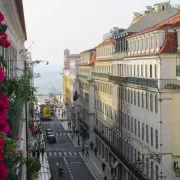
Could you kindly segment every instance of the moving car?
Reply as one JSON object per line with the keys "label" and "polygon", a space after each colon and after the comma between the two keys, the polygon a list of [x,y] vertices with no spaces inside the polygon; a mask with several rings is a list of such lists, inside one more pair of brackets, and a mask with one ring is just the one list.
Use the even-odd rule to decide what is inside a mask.
{"label": "moving car", "polygon": [[56,138],[54,134],[51,134],[47,136],[47,139],[49,143],[55,143],[56,142]]}
{"label": "moving car", "polygon": [[48,134],[53,134],[53,130],[49,128],[47,129],[46,130],[46,136],[48,136]]}

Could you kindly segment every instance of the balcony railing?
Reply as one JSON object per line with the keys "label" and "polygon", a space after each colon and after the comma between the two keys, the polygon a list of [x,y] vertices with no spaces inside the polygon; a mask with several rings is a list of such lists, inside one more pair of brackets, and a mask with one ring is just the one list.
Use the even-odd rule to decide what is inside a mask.
{"label": "balcony railing", "polygon": [[143,86],[154,88],[155,88],[159,87],[157,85],[157,80],[153,79],[140,78],[134,77],[128,77],[127,79],[127,83],[132,84]]}
{"label": "balcony railing", "polygon": [[123,164],[130,170],[132,174],[136,176],[138,180],[147,180],[142,174],[142,172],[136,168],[134,164],[133,164],[129,161],[127,159],[114,145],[111,141],[102,134],[101,131],[96,128],[94,128],[94,131],[97,136],[109,146],[112,153],[116,155]]}
{"label": "balcony railing", "polygon": [[83,79],[87,79],[88,77],[86,75],[78,74],[77,77]]}
{"label": "balcony railing", "polygon": [[163,89],[180,90],[180,80],[174,79],[150,79],[142,78],[132,77],[128,77],[127,79],[127,83],[142,86],[153,88]]}
{"label": "balcony railing", "polygon": [[103,73],[91,72],[91,75],[95,77],[104,78],[109,78],[109,74],[105,73]]}

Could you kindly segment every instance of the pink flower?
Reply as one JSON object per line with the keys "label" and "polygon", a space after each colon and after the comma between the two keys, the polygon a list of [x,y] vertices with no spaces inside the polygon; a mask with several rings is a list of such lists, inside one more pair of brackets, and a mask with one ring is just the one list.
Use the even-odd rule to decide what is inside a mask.
{"label": "pink flower", "polygon": [[18,140],[21,138],[18,136],[16,136],[15,139]]}
{"label": "pink flower", "polygon": [[2,101],[2,104],[5,106],[3,107],[8,107],[9,103],[9,100],[4,94],[0,93],[0,101]]}
{"label": "pink flower", "polygon": [[14,81],[16,81],[16,78],[14,77],[11,79]]}
{"label": "pink flower", "polygon": [[7,122],[8,121],[0,121],[0,133],[2,131],[7,134],[10,130],[9,126]]}
{"label": "pink flower", "polygon": [[0,162],[0,172],[1,178],[0,179],[3,180],[7,177],[8,173],[8,170],[6,166],[3,162]]}
{"label": "pink flower", "polygon": [[0,82],[2,82],[3,81],[5,77],[3,68],[1,66],[0,69]]}

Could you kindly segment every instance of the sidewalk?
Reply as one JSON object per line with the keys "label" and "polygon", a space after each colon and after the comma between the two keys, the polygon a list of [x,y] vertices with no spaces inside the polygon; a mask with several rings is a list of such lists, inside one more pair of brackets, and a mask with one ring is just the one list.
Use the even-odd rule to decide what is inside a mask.
{"label": "sidewalk", "polygon": [[49,180],[51,177],[49,166],[48,162],[47,155],[48,154],[44,153],[44,157],[42,158],[41,154],[40,157],[41,168],[38,174],[40,175],[38,177],[37,180]]}
{"label": "sidewalk", "polygon": [[[40,158],[41,168],[38,174],[38,178],[35,180],[49,180],[51,176],[51,175],[48,162],[47,155],[44,151],[44,157],[42,158],[41,152],[40,154]],[[41,149],[43,146],[43,148],[45,147],[45,143],[43,135],[43,131],[39,136],[39,134],[32,136],[31,137],[31,133],[29,129],[28,131],[28,137],[30,137],[29,140],[28,144],[30,148],[29,149],[29,157],[32,157],[32,152],[31,152],[33,148],[37,149],[38,147],[38,142],[42,142],[40,144]],[[39,124],[41,122],[34,122],[34,126]],[[42,132],[42,127],[40,128],[41,130]]]}
{"label": "sidewalk", "polygon": [[[83,156],[82,152],[81,154],[80,152],[82,158],[86,164],[87,166],[88,167],[95,178],[95,179],[100,180],[104,180],[105,175],[106,176],[108,180],[111,180],[112,178],[110,171],[110,168],[108,164],[104,161],[103,161],[106,165],[105,171],[103,173],[102,168],[102,161],[99,156],[96,157],[93,151],[89,150],[89,155],[90,156],[86,157],[86,151]],[[72,142],[75,146],[76,147],[82,147],[82,145],[78,145],[77,142],[78,142],[78,138],[77,136],[71,137],[70,133],[67,133]],[[62,124],[62,125],[67,132],[68,130],[69,132],[70,128],[68,128],[68,121],[64,121],[60,123]]]}

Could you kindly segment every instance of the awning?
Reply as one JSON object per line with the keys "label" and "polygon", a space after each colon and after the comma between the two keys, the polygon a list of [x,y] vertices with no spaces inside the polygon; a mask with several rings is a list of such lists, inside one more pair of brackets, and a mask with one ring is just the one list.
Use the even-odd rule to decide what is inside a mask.
{"label": "awning", "polygon": [[113,165],[113,168],[116,168],[119,163],[117,160]]}

